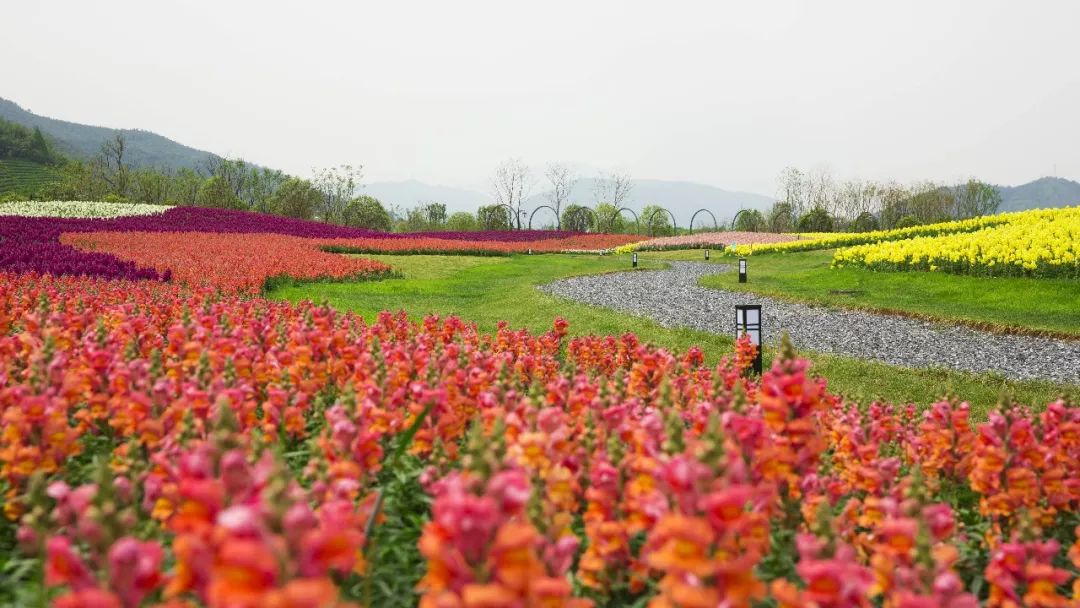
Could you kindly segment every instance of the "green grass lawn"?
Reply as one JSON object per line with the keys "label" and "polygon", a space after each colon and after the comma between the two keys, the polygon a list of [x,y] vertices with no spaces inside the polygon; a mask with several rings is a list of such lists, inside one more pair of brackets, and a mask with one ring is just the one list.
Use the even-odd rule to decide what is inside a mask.
{"label": "green grass lawn", "polygon": [[[756,255],[748,258],[748,283],[738,284],[736,271],[704,278],[701,282],[703,286],[727,290],[737,290],[836,307],[859,308],[888,312],[908,313],[1002,330],[1044,332],[1080,337],[1080,281],[1073,279],[993,278],[925,272],[878,272],[853,268],[830,269],[832,250],[795,253]],[[681,252],[640,253],[650,259],[700,259],[700,252]]]}
{"label": "green grass lawn", "polygon": [[[711,362],[730,352],[733,338],[693,330],[664,328],[647,319],[555,298],[539,292],[534,286],[564,277],[630,269],[629,256],[548,255],[499,257],[369,255],[400,270],[402,278],[356,283],[314,283],[282,286],[273,291],[270,296],[293,301],[309,299],[357,312],[369,320],[382,310],[406,310],[416,319],[426,314],[455,315],[476,322],[482,330],[492,331],[499,320],[537,332],[549,330],[556,315],[569,320],[571,334],[619,335],[633,331],[644,341],[679,351],[698,344]],[[1080,395],[1079,387],[1065,387],[1044,382],[1011,382],[999,377],[942,370],[915,370],[819,353],[807,353],[814,363],[815,372],[829,379],[830,388],[861,401],[877,398],[895,402],[928,403],[947,394],[955,394],[971,402],[978,411],[986,411],[1006,391],[1022,402],[1041,405],[1065,392],[1071,395]],[[665,262],[656,256],[641,254],[641,268],[658,268]],[[766,365],[772,354],[766,351]]]}

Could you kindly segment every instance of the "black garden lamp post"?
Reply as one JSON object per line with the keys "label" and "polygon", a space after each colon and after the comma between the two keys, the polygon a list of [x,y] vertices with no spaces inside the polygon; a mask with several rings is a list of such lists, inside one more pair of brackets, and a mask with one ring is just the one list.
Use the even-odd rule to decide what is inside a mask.
{"label": "black garden lamp post", "polygon": [[707,262],[710,258],[710,251],[709,249],[705,249],[704,252],[704,258]]}
{"label": "black garden lamp post", "polygon": [[739,275],[738,279],[739,283],[747,283],[747,260],[744,258],[740,258],[738,262]]}
{"label": "black garden lamp post", "polygon": [[762,371],[762,347],[763,339],[761,325],[761,305],[735,305],[736,314],[735,333],[736,340],[745,334],[749,336],[750,342],[758,348],[753,364],[754,373],[760,375]]}
{"label": "black garden lamp post", "polygon": [[638,264],[638,255],[635,251],[632,254],[632,268],[637,268]]}

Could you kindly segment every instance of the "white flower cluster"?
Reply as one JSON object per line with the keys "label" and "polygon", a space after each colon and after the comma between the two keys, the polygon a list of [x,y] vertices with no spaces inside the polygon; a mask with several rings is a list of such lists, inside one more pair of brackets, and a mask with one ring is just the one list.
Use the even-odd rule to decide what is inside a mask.
{"label": "white flower cluster", "polygon": [[0,216],[45,217],[87,219],[107,219],[130,216],[154,215],[163,213],[173,206],[162,205],[84,201],[30,201],[28,202],[18,202],[0,203]]}

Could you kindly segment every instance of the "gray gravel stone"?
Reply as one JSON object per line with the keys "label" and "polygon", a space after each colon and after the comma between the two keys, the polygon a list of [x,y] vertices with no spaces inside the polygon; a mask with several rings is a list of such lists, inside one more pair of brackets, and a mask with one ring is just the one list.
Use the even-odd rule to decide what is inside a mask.
{"label": "gray gravel stone", "polygon": [[960,326],[944,325],[908,318],[785,302],[753,294],[708,289],[697,285],[700,277],[727,271],[730,266],[695,262],[674,262],[667,270],[622,272],[571,278],[540,286],[541,291],[573,300],[648,317],[667,327],[683,326],[718,334],[733,335],[735,304],[761,304],[766,343],[776,343],[785,330],[796,347],[915,368],[943,367],[972,372],[995,372],[1012,379],[1042,379],[1080,385],[1080,341],[995,334]]}

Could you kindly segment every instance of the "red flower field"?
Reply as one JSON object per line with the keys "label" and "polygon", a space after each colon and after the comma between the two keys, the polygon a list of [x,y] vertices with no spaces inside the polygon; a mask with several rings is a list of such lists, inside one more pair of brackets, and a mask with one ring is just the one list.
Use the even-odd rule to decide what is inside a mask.
{"label": "red flower field", "polygon": [[[1009,406],[977,425],[962,402],[940,402],[924,413],[875,403],[864,411],[833,396],[802,360],[782,355],[758,381],[743,375],[753,352],[748,344],[712,368],[695,348],[681,356],[640,344],[634,336],[567,338],[564,322],[540,336],[504,327],[487,336],[461,320],[429,318],[418,324],[385,312],[374,324],[312,304],[293,305],[162,283],[0,274],[0,473],[4,486],[5,533],[44,567],[41,583],[59,606],[329,606],[408,598],[415,583],[421,606],[620,606],[646,597],[650,606],[747,606],[770,599],[780,606],[974,606],[1067,606],[1080,552],[1075,530],[1080,488],[1080,408],[1053,402],[1041,414]],[[418,550],[418,580],[387,569],[391,555]]]}
{"label": "red flower field", "polygon": [[122,260],[169,275],[173,280],[190,285],[215,287],[230,292],[259,293],[268,279],[286,277],[301,280],[370,278],[390,273],[392,268],[380,262],[325,252],[320,249],[316,240],[302,237],[272,234],[239,234],[143,232],[100,232],[96,233],[70,233],[61,235],[60,242],[84,251],[108,253]]}

